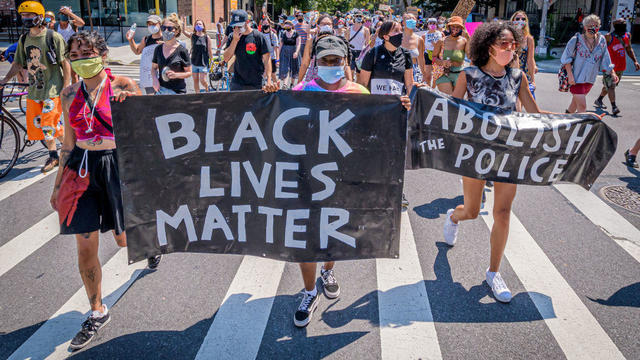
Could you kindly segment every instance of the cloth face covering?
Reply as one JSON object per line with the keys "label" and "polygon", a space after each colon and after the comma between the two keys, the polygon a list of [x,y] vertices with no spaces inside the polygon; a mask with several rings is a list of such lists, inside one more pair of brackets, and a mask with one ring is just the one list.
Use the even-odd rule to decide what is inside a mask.
{"label": "cloth face covering", "polygon": [[71,61],[71,67],[78,75],[84,79],[88,79],[95,76],[102,71],[104,67],[103,60],[101,56],[97,56],[95,57],[87,58],[75,60]]}

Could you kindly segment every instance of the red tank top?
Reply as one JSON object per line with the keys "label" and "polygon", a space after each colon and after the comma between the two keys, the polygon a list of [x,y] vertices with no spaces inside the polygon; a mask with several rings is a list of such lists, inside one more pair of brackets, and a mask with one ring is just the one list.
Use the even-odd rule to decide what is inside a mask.
{"label": "red tank top", "polygon": [[69,112],[69,119],[71,127],[75,130],[77,141],[82,141],[91,140],[96,141],[103,139],[114,140],[113,132],[98,119],[98,117],[112,129],[112,120],[110,102],[110,98],[114,95],[110,84],[113,77],[107,68],[107,77],[104,81],[102,88],[97,95],[99,99],[95,100],[95,104],[86,102],[83,94],[84,88],[84,81],[80,86],[70,107]]}
{"label": "red tank top", "polygon": [[608,46],[608,50],[611,58],[611,60],[614,65],[614,71],[621,72],[626,70],[626,53],[625,48],[629,43],[629,36],[626,32],[622,38],[622,42],[621,43],[620,38],[612,33],[611,35],[611,41]]}

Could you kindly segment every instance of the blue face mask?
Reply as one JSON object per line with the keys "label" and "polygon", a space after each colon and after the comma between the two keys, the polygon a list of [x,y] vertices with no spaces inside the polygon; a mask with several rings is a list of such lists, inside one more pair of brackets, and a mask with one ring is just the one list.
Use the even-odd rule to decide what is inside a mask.
{"label": "blue face mask", "polygon": [[345,75],[343,66],[318,66],[317,69],[318,77],[323,81],[328,84],[334,84],[341,80]]}
{"label": "blue face mask", "polygon": [[407,19],[409,20],[406,20],[406,27],[409,29],[415,29],[416,25],[416,20],[411,19]]}

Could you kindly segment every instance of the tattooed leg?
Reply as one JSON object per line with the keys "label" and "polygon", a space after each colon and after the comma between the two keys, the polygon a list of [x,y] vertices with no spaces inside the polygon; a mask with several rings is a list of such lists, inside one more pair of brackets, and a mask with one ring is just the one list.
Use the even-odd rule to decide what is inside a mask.
{"label": "tattooed leg", "polygon": [[88,233],[78,234],[76,236],[78,251],[78,264],[79,270],[92,310],[97,310],[102,311],[102,301],[101,286],[102,274],[101,267],[98,256],[98,231]]}

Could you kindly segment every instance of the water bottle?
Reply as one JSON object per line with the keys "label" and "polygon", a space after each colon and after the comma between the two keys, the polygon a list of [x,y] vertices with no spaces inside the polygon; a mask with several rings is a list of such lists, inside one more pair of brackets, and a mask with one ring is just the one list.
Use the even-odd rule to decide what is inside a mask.
{"label": "water bottle", "polygon": [[137,24],[135,23],[133,23],[128,31],[131,35],[132,36],[134,35],[137,27]]}

